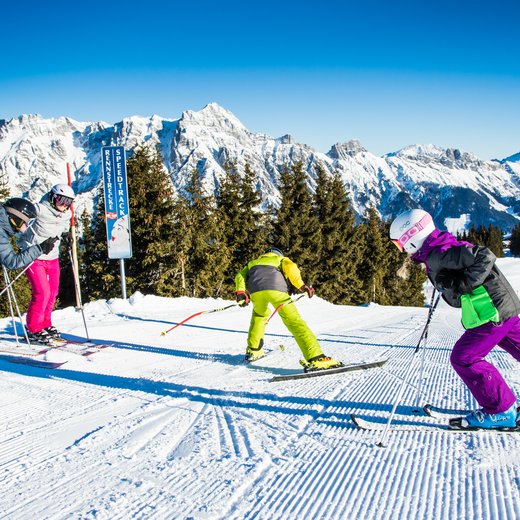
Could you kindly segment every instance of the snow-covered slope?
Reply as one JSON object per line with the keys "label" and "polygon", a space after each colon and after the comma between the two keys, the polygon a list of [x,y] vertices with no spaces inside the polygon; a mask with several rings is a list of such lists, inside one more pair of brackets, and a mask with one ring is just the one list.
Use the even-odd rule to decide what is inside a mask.
{"label": "snow-covered slope", "polygon": [[229,111],[213,102],[199,111],[186,111],[177,120],[165,119],[158,116],[147,117],[131,116],[115,124],[78,122],[68,118],[46,119],[36,115],[19,117],[8,121],[0,120],[0,182],[9,184],[12,194],[25,194],[36,200],[52,183],[64,181],[67,162],[71,163],[74,173],[75,187],[81,194],[78,205],[91,207],[94,190],[101,180],[99,160],[100,146],[118,144],[129,150],[142,141],[159,145],[174,186],[177,190],[182,187],[194,167],[204,173],[204,182],[210,192],[215,189],[223,175],[225,161],[232,161],[242,166],[248,163],[258,175],[257,187],[261,192],[265,203],[278,203],[277,179],[284,165],[301,161],[309,174],[309,186],[314,187],[315,164],[319,163],[330,171],[339,170],[351,195],[358,215],[362,215],[368,205],[375,205],[386,219],[408,207],[419,206],[432,212],[440,226],[448,218],[459,219],[461,215],[469,214],[467,222],[475,224],[496,224],[509,231],[520,220],[520,153],[500,161],[484,161],[469,153],[455,149],[444,149],[431,145],[414,145],[381,157],[374,156],[355,140],[334,144],[326,154],[318,152],[309,146],[294,141],[289,134],[278,138],[251,132]]}
{"label": "snow-covered slope", "polygon": [[[267,326],[265,340],[269,355],[252,367],[242,364],[251,309],[236,308],[197,317],[163,337],[161,332],[198,311],[223,306],[223,300],[184,298],[171,299],[135,294],[128,300],[93,301],[84,307],[90,338],[116,344],[87,358],[55,350],[47,354],[49,359],[68,362],[54,371],[0,361],[0,494],[0,517],[11,520],[42,519],[92,519],[333,520],[358,519],[371,520],[520,519],[519,487],[520,461],[520,434],[484,432],[456,433],[435,429],[445,421],[413,413],[417,405],[429,403],[455,409],[474,408],[474,400],[449,364],[450,349],[462,332],[459,313],[441,304],[433,315],[425,348],[414,354],[427,314],[426,308],[336,306],[318,298],[300,300],[296,305],[317,336],[325,352],[348,363],[389,358],[384,368],[278,383],[269,382],[273,375],[299,370],[300,351],[277,315]],[[405,388],[383,448],[377,447],[383,433],[357,430],[351,419],[352,413],[385,425],[403,383]],[[520,396],[520,364],[498,347],[488,356]],[[54,312],[54,324],[75,338],[86,334],[80,313],[69,308]],[[516,291],[520,289],[520,260],[510,258],[498,260]],[[4,346],[13,333],[10,319],[0,320],[0,343]]]}

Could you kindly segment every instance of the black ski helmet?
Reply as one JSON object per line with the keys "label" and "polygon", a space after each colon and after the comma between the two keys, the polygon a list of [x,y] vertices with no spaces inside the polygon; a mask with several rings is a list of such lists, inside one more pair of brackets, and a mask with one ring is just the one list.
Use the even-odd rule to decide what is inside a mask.
{"label": "black ski helmet", "polygon": [[283,252],[283,251],[278,248],[274,247],[269,247],[266,251],[266,253],[273,253],[279,256],[283,257],[285,256]]}
{"label": "black ski helmet", "polygon": [[37,214],[36,208],[32,202],[26,199],[15,197],[7,200],[2,204],[9,216],[9,221],[14,230],[19,231],[23,224],[28,224],[30,220],[36,218]]}

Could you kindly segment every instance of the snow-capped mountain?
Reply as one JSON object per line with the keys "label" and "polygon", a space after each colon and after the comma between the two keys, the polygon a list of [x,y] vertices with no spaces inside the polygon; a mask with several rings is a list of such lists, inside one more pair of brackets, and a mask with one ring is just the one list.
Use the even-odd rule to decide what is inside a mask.
{"label": "snow-capped mountain", "polygon": [[158,143],[176,191],[182,187],[194,167],[204,173],[204,181],[208,190],[214,190],[224,173],[223,166],[227,160],[236,161],[239,166],[248,163],[257,174],[257,185],[265,203],[278,203],[277,176],[284,166],[301,160],[309,174],[309,186],[314,188],[315,166],[318,162],[328,170],[340,172],[353,201],[356,212],[361,216],[368,205],[374,205],[384,218],[388,218],[407,208],[419,206],[431,212],[441,227],[450,219],[476,225],[493,223],[508,231],[520,221],[520,152],[502,160],[484,161],[472,154],[456,149],[445,149],[430,145],[414,145],[380,157],[373,155],[356,140],[334,144],[326,154],[318,152],[308,145],[296,143],[289,134],[278,138],[249,131],[232,113],[212,102],[200,111],[186,111],[176,120],[162,118],[156,115],[149,117],[131,116],[113,125],[103,122],[88,123],[75,121],[69,118],[45,119],[38,115],[23,115],[8,121],[0,119],[0,182],[9,185],[12,195],[24,194],[36,201],[52,184],[66,181],[66,163],[70,162],[74,177],[74,188],[79,194],[78,209],[91,208],[97,185],[101,182],[100,159],[100,146],[118,144],[130,150],[140,142]]}

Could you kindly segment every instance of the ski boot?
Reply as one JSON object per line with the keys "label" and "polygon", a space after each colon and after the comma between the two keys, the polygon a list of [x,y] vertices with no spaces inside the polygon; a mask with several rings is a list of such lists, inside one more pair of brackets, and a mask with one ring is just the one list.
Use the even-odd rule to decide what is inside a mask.
{"label": "ski boot", "polygon": [[54,340],[63,340],[63,339],[60,332],[53,326],[50,326],[44,329],[44,331]]}
{"label": "ski boot", "polygon": [[344,366],[342,362],[326,356],[322,354],[307,361],[301,360],[300,363],[304,368],[304,372],[308,372],[320,370],[325,370],[334,368],[338,368]]}
{"label": "ski boot", "polygon": [[263,351],[263,343],[264,345],[263,338],[260,342],[260,343],[259,347],[255,348],[251,347],[247,347],[245,359],[245,362],[250,363],[258,360],[266,356],[264,349]]}
{"label": "ski boot", "polygon": [[34,333],[27,331],[27,333],[30,344],[34,344],[46,346],[54,346],[53,338],[49,335],[45,329]]}
{"label": "ski boot", "polygon": [[449,423],[451,429],[478,430],[482,429],[499,430],[513,430],[517,428],[517,407],[515,402],[507,411],[494,414],[489,414],[480,409],[474,411],[470,414],[464,417],[451,419]]}

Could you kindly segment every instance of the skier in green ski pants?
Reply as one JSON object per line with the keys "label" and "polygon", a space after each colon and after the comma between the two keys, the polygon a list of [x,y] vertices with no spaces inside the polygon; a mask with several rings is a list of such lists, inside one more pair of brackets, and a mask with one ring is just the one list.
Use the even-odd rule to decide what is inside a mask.
{"label": "skier in green ski pants", "polygon": [[280,317],[288,329],[293,335],[305,359],[304,367],[314,369],[326,369],[342,366],[341,362],[325,356],[314,334],[302,318],[295,305],[290,304],[292,300],[289,293],[289,283],[302,293],[306,291],[309,297],[314,296],[314,289],[304,284],[299,269],[295,263],[285,256],[282,251],[276,248],[269,248],[266,253],[248,263],[235,277],[236,293],[236,300],[242,306],[247,306],[251,300],[253,304],[253,310],[247,340],[246,361],[250,362],[259,359],[265,355],[263,348],[265,327],[271,311],[269,305],[275,308],[281,305],[279,312]]}

